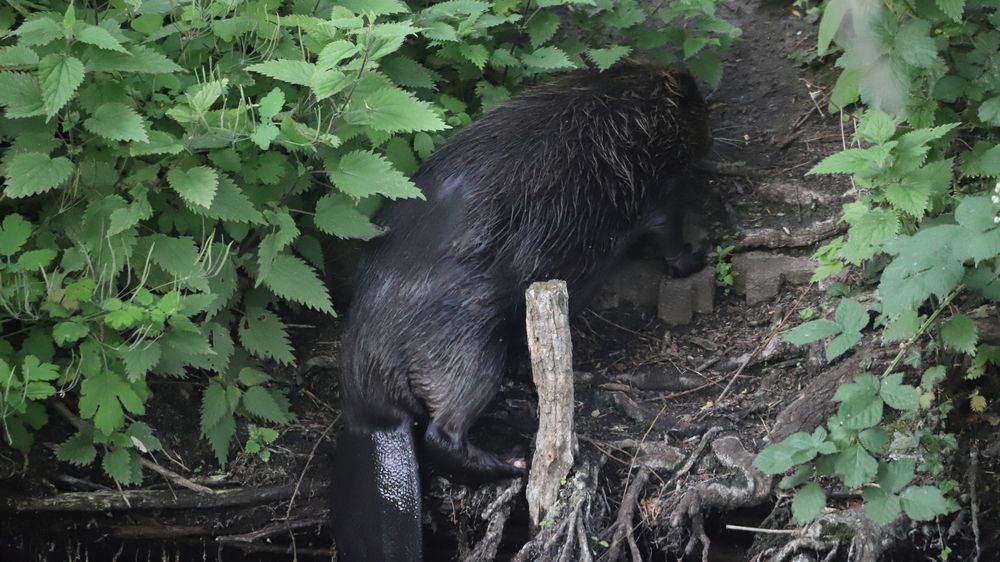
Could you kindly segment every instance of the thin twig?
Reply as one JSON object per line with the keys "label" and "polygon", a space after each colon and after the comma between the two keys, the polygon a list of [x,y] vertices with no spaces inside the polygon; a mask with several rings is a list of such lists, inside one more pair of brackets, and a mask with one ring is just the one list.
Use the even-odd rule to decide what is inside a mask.
{"label": "thin twig", "polygon": [[308,457],[298,478],[289,501],[285,516],[286,519],[290,518],[291,512],[302,482],[319,446],[325,439],[330,430],[333,428],[339,416],[338,414],[327,426],[312,447]]}
{"label": "thin twig", "polygon": [[801,534],[801,530],[795,529],[773,529],[735,525],[727,524],[725,529],[730,530],[743,531],[766,534],[793,535]]}
{"label": "thin twig", "polygon": [[980,558],[981,554],[980,529],[978,520],[979,512],[979,505],[976,485],[979,463],[979,459],[978,450],[974,448],[970,453],[970,463],[968,473],[970,500],[971,521],[975,544],[975,554],[970,562],[978,562]]}
{"label": "thin twig", "polygon": [[744,369],[748,366],[755,356],[768,346],[773,339],[777,336],[783,326],[798,308],[800,303],[811,290],[813,284],[809,284],[803,290],[793,305],[778,324],[772,329],[768,337],[760,344],[759,344],[733,374],[729,382],[715,401],[717,405],[726,397],[735,381],[742,373]]}

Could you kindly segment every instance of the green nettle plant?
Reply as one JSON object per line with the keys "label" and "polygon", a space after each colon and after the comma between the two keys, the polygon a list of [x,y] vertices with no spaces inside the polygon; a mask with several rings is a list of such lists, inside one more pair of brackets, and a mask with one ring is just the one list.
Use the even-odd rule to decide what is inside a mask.
{"label": "green nettle plant", "polygon": [[[641,5],[637,0],[459,0],[443,1],[359,0],[19,1],[0,7],[0,175],[0,421],[4,443],[28,450],[53,401],[82,421],[82,428],[56,448],[59,460],[86,466],[100,457],[105,472],[122,485],[141,483],[141,455],[161,446],[150,427],[139,420],[153,398],[150,381],[185,378],[201,383],[200,428],[221,464],[227,460],[239,418],[279,425],[292,421],[286,387],[266,374],[268,364],[293,365],[295,358],[284,315],[306,309],[333,316],[335,312],[323,281],[322,241],[327,237],[369,239],[381,233],[369,219],[383,199],[422,197],[408,177],[438,144],[481,112],[548,73],[591,65],[604,70],[625,56],[649,56],[665,63],[685,63],[707,83],[718,85],[721,66],[715,52],[738,37],[738,30],[713,15],[718,0],[678,0],[665,7]],[[273,431],[253,425],[243,450],[266,458]]]}
{"label": "green nettle plant", "polygon": [[[943,429],[953,404],[939,398],[939,384],[950,377],[975,381],[1000,363],[1000,348],[979,341],[976,319],[995,317],[1000,293],[1000,154],[996,128],[1000,123],[1000,13],[995,2],[974,0],[894,1],[872,4],[847,0],[828,0],[819,29],[819,53],[825,53],[836,38],[843,51],[836,64],[843,69],[830,97],[833,110],[861,102],[852,147],[824,159],[809,174],[849,174],[860,198],[844,206],[843,219],[849,226],[847,233],[817,251],[820,265],[813,280],[823,279],[848,264],[863,265],[878,275],[869,309],[850,299],[841,299],[833,318],[805,322],[784,335],[792,343],[805,344],[831,338],[825,348],[830,361],[856,346],[873,318],[882,343],[899,349],[879,374],[863,372],[837,390],[838,412],[811,434],[799,433],[764,449],[755,464],[770,474],[786,474],[779,486],[797,489],[792,505],[793,515],[802,523],[816,518],[827,502],[819,477],[834,477],[845,490],[860,490],[869,519],[885,525],[903,514],[914,520],[928,520],[958,508],[948,495],[958,484],[946,478],[943,463],[958,441]],[[987,400],[976,390],[968,400],[971,411],[982,412]]]}

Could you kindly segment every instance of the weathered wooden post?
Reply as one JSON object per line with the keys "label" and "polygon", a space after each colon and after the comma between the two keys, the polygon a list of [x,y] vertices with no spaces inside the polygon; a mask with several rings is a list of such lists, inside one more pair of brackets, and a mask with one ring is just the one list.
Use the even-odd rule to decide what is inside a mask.
{"label": "weathered wooden post", "polygon": [[526,492],[530,516],[535,529],[546,518],[548,511],[558,497],[560,487],[572,467],[577,444],[573,428],[574,389],[573,384],[572,351],[568,313],[568,293],[564,280],[533,283],[526,292],[526,312],[527,334],[534,381],[537,389],[539,408],[539,425]]}

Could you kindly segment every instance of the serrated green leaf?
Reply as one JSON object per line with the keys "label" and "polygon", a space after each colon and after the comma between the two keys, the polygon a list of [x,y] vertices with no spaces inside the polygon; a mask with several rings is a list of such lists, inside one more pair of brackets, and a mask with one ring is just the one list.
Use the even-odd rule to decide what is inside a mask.
{"label": "serrated green leaf", "polygon": [[523,54],[520,59],[524,66],[535,69],[544,71],[574,68],[575,66],[564,51],[556,47],[550,47],[537,48],[534,52]]}
{"label": "serrated green leaf", "polygon": [[248,71],[258,73],[280,81],[303,86],[310,86],[316,67],[314,64],[299,60],[281,59],[275,59],[247,67]]}
{"label": "serrated green leaf", "polygon": [[561,21],[559,16],[555,13],[550,11],[536,13],[528,22],[526,28],[532,47],[537,48],[548,41],[554,36],[560,25]]}
{"label": "serrated green leaf", "polygon": [[251,415],[276,423],[283,424],[287,424],[289,420],[288,414],[264,387],[255,385],[250,387],[243,393],[242,404]]}
{"label": "serrated green leaf", "polygon": [[128,428],[125,433],[130,439],[134,447],[143,453],[160,450],[162,445],[158,438],[156,438],[149,426],[143,422],[133,422]]}
{"label": "serrated green leaf", "polygon": [[203,436],[207,434],[209,430],[220,422],[226,415],[231,415],[231,411],[226,396],[225,389],[217,382],[213,381],[205,390],[202,397],[201,410],[201,421],[200,425]]}
{"label": "serrated green leaf", "polygon": [[105,433],[110,433],[118,429],[124,420],[123,407],[134,414],[143,414],[145,410],[145,405],[132,386],[116,374],[109,372],[104,372],[87,376],[82,383],[79,404],[81,418],[92,419],[95,427]]}
{"label": "serrated green leaf", "polygon": [[911,310],[903,313],[889,323],[883,332],[882,336],[883,342],[888,343],[907,340],[916,335],[917,331],[921,325],[923,317],[918,315],[917,310]]}
{"label": "serrated green leaf", "polygon": [[848,0],[830,0],[822,11],[822,15],[819,26],[817,45],[817,55],[824,56],[827,52],[831,43],[840,27],[843,20],[848,11],[849,5]]}
{"label": "serrated green leaf", "polygon": [[40,82],[36,75],[18,72],[0,72],[0,105],[6,106],[6,117],[13,119],[44,115],[45,111]]}
{"label": "serrated green leaf", "polygon": [[947,371],[945,367],[941,365],[936,365],[926,369],[921,378],[921,387],[926,390],[932,390],[935,386],[946,378]]}
{"label": "serrated green leaf", "polygon": [[83,466],[91,464],[96,457],[97,451],[93,443],[93,438],[89,431],[83,431],[81,430],[59,445],[55,450],[56,457],[61,461],[69,463],[78,466]]}
{"label": "serrated green leaf", "polygon": [[445,129],[446,125],[427,103],[419,100],[411,94],[397,88],[381,88],[365,98],[364,104],[367,109],[368,125],[378,131],[390,132],[407,131],[436,131]]}
{"label": "serrated green leaf", "polygon": [[915,461],[912,459],[903,459],[880,465],[878,472],[878,481],[881,487],[890,492],[895,493],[899,491],[914,478],[915,470]]}
{"label": "serrated green leaf", "polygon": [[25,381],[50,381],[58,379],[60,375],[59,367],[54,364],[41,361],[33,355],[27,355],[22,362],[22,373]]}
{"label": "serrated green leaf", "polygon": [[819,516],[826,504],[826,495],[823,489],[817,484],[813,482],[804,486],[798,490],[792,502],[792,513],[798,523],[806,523],[813,520]]}
{"label": "serrated green leaf", "polygon": [[880,381],[869,373],[861,373],[850,383],[842,384],[835,393],[834,400],[841,403],[838,409],[838,415],[846,427],[853,429],[863,429],[874,426],[882,419],[883,409],[883,402],[878,393],[880,386]]}
{"label": "serrated green leaf", "polygon": [[25,395],[27,399],[35,401],[40,401],[56,394],[57,391],[55,387],[46,382],[30,382],[25,385]]}
{"label": "serrated green leaf", "polygon": [[65,321],[57,324],[53,329],[52,337],[57,345],[64,347],[81,339],[89,333],[89,329],[87,325],[80,322],[70,321]]}
{"label": "serrated green leaf", "polygon": [[942,299],[961,282],[965,272],[962,261],[956,258],[956,246],[966,243],[964,230],[957,225],[940,224],[935,226],[923,228],[912,236],[899,236],[885,243],[884,249],[896,257],[882,272],[879,291],[882,301],[884,315],[895,316],[916,308],[933,294]]}
{"label": "serrated green leaf", "polygon": [[947,15],[957,22],[961,21],[965,6],[967,0],[935,0],[938,7]]}
{"label": "serrated green leaf", "polygon": [[876,158],[875,153],[866,147],[865,149],[848,149],[833,154],[827,157],[807,172],[806,175],[823,174],[853,174],[868,167]]}
{"label": "serrated green leaf", "polygon": [[361,14],[386,15],[409,12],[409,8],[404,3],[399,0],[339,0],[338,4],[350,10],[354,13]]}
{"label": "serrated green leaf", "polygon": [[328,169],[328,176],[335,186],[348,195],[358,199],[377,194],[382,195],[390,199],[424,197],[418,188],[400,172],[392,167],[382,156],[367,151],[355,151],[342,156],[335,170]]}
{"label": "serrated green leaf", "polygon": [[266,309],[250,307],[239,326],[238,331],[241,343],[249,352],[258,357],[266,359],[273,359],[282,364],[294,364],[295,360],[285,327],[281,320],[274,314]]}
{"label": "serrated green leaf", "polygon": [[787,342],[797,345],[805,345],[841,333],[842,328],[838,323],[824,319],[820,319],[804,323],[788,331],[783,337]]}
{"label": "serrated green leaf", "polygon": [[835,471],[847,488],[855,488],[872,481],[877,473],[878,463],[861,445],[853,445],[848,447],[838,455],[834,464]]}
{"label": "serrated green leaf", "polygon": [[55,53],[46,56],[38,63],[39,79],[41,85],[43,101],[46,114],[51,117],[57,113],[73,96],[80,85],[83,81],[85,72],[83,64],[76,58],[68,55]]}
{"label": "serrated green leaf", "polygon": [[886,431],[879,427],[865,429],[858,434],[858,440],[869,452],[878,453],[882,451],[888,441],[889,437]]}
{"label": "serrated green leaf", "polygon": [[859,342],[861,338],[860,332],[846,332],[837,336],[827,344],[825,351],[825,355],[828,362],[833,360],[838,357],[847,352]]}
{"label": "serrated green leaf", "polygon": [[916,218],[922,218],[928,206],[931,190],[931,185],[924,182],[911,182],[906,184],[898,183],[889,184],[885,192],[886,198],[893,207],[906,213]]}
{"label": "serrated green leaf", "polygon": [[279,254],[275,258],[267,276],[262,278],[263,284],[278,296],[287,300],[301,304],[311,309],[333,315],[334,313],[327,289],[312,267],[296,256],[288,254]]}
{"label": "serrated green leaf", "polygon": [[150,130],[146,141],[140,142],[134,142],[129,145],[129,152],[131,156],[135,156],[158,155],[163,154],[174,155],[183,151],[184,147],[177,138],[170,134],[165,132]]}
{"label": "serrated green leaf", "polygon": [[44,16],[24,22],[14,33],[19,39],[19,45],[28,47],[45,45],[57,39],[62,39],[64,36],[63,28],[53,20]]}
{"label": "serrated green leaf", "polygon": [[280,132],[277,126],[270,123],[266,123],[257,127],[251,135],[250,138],[261,150],[268,150],[272,142],[278,137]]}
{"label": "serrated green leaf", "polygon": [[915,387],[908,385],[902,383],[903,375],[899,373],[891,374],[882,380],[879,393],[883,401],[890,406],[899,410],[917,410],[919,403],[919,393]]}
{"label": "serrated green leaf", "polygon": [[489,56],[489,52],[485,46],[478,44],[466,44],[464,43],[459,46],[459,52],[463,58],[470,62],[478,68],[483,69]]}
{"label": "serrated green leaf", "polygon": [[132,108],[120,103],[108,103],[100,106],[93,112],[92,116],[84,121],[84,127],[91,132],[108,139],[120,141],[134,141],[148,144],[149,139],[146,132],[146,128],[140,115]]}
{"label": "serrated green leaf", "polygon": [[120,52],[121,53],[129,54],[129,51],[123,47],[121,43],[109,32],[104,28],[94,25],[84,24],[83,29],[76,33],[76,39],[84,43],[90,44],[102,49]]}
{"label": "serrated green leaf", "polygon": [[629,55],[632,50],[630,46],[616,45],[605,48],[592,48],[585,51],[586,56],[592,61],[599,70],[604,71],[608,69],[620,60]]}
{"label": "serrated green leaf", "polygon": [[12,213],[5,216],[3,221],[0,225],[0,256],[14,256],[26,244],[32,232],[32,224],[26,220],[20,214]]}
{"label": "serrated green leaf", "polygon": [[21,152],[13,155],[7,165],[4,195],[13,198],[21,198],[43,193],[59,186],[67,180],[73,172],[74,166],[70,160],[64,157],[51,158],[46,154],[35,152]]}
{"label": "serrated green leaf", "polygon": [[[354,44],[348,41],[342,40],[338,40],[326,45],[320,52],[317,58],[317,68],[321,70],[325,70],[333,68],[338,65],[341,61],[354,55],[358,52],[358,47]],[[385,60],[382,64],[384,70]]]}
{"label": "serrated green leaf", "polygon": [[286,210],[283,209],[277,212],[269,210],[266,214],[269,223],[278,228],[264,236],[258,248],[258,276],[256,286],[260,285],[264,277],[268,276],[276,256],[299,236],[300,232],[295,221]]}
{"label": "serrated green leaf", "polygon": [[842,299],[839,304],[835,314],[835,321],[840,325],[844,332],[859,332],[867,326],[869,321],[868,313],[862,305],[851,299]]}
{"label": "serrated green leaf", "polygon": [[955,315],[942,325],[940,333],[944,344],[947,348],[974,356],[978,340],[978,334],[976,326],[972,319],[965,315],[960,313]]}
{"label": "serrated green leaf", "polygon": [[225,414],[218,422],[207,429],[203,429],[203,436],[208,440],[213,451],[220,464],[224,466],[228,459],[228,455],[230,444],[235,434],[236,427],[234,418],[232,414]]}
{"label": "serrated green leaf", "polygon": [[282,110],[285,103],[285,95],[279,88],[275,87],[266,95],[260,99],[258,106],[258,113],[261,122],[268,122]]}
{"label": "serrated green leaf", "polygon": [[239,223],[265,224],[264,216],[259,212],[248,198],[225,174],[220,176],[217,190],[210,207],[206,209],[199,206],[190,207],[195,214],[212,218]]}
{"label": "serrated green leaf", "polygon": [[37,53],[33,50],[25,46],[9,46],[5,47],[0,47],[0,67],[13,66],[29,66],[37,64],[39,60]]}
{"label": "serrated green leaf", "polygon": [[198,250],[191,238],[187,237],[172,237],[159,233],[146,237],[152,249],[149,255],[151,260],[158,266],[171,275],[182,285],[207,293],[209,289],[205,273],[201,267]]}
{"label": "serrated green leaf", "polygon": [[[995,177],[1000,176],[1000,144],[995,145],[985,142],[979,142],[974,146],[973,150],[964,152],[961,157],[963,175],[971,177],[990,176]],[[7,110],[9,115],[10,109]]]}
{"label": "serrated green leaf", "polygon": [[916,521],[928,521],[948,512],[948,503],[941,491],[936,486],[911,486],[902,492],[900,496],[902,507],[907,516]]}
{"label": "serrated green leaf", "polygon": [[17,270],[25,271],[32,271],[48,267],[57,255],[56,251],[51,249],[46,248],[36,250],[26,251],[20,255],[16,263]]}
{"label": "serrated green leaf", "polygon": [[891,211],[880,208],[873,208],[849,221],[851,224],[846,242],[841,250],[842,257],[849,262],[856,265],[874,256],[880,246],[888,239],[899,232],[900,226],[899,218]]}
{"label": "serrated green leaf", "polygon": [[314,95],[317,100],[322,100],[334,95],[344,90],[353,82],[353,78],[341,71],[337,70],[317,70],[314,74],[310,85]]}
{"label": "serrated green leaf", "polygon": [[116,72],[129,72],[151,74],[166,74],[178,72],[185,72],[185,69],[178,65],[165,55],[149,47],[138,45],[128,49],[129,54],[106,51],[97,51],[88,60],[87,69],[93,71]]}
{"label": "serrated green leaf", "polygon": [[245,386],[254,386],[263,384],[271,380],[271,377],[267,374],[257,369],[249,367],[242,368],[238,375],[239,382]]}
{"label": "serrated green leaf", "polygon": [[117,447],[110,452],[104,455],[102,462],[102,467],[107,474],[116,481],[124,485],[128,485],[139,482],[134,482],[135,472],[133,465],[133,458],[134,452],[124,448]]}
{"label": "serrated green leaf", "polygon": [[862,495],[864,502],[864,510],[869,519],[873,522],[879,525],[888,525],[896,519],[901,511],[900,500],[898,496],[880,488],[869,487],[862,491]]}
{"label": "serrated green leaf", "polygon": [[318,229],[326,233],[345,239],[357,238],[363,240],[368,240],[381,234],[382,230],[371,222],[368,217],[358,210],[355,202],[345,195],[331,194],[323,197],[317,202],[314,218],[314,223]]}
{"label": "serrated green leaf", "polygon": [[854,135],[855,139],[861,139],[876,144],[881,144],[886,142],[894,136],[896,129],[896,123],[894,118],[881,110],[875,109],[870,109],[865,112],[860,121]]}
{"label": "serrated green leaf", "polygon": [[202,165],[193,167],[185,171],[175,168],[171,169],[167,175],[168,184],[188,203],[207,208],[211,206],[215,196],[219,181],[217,172],[210,167]]}
{"label": "serrated green leaf", "polygon": [[996,126],[1000,126],[1000,96],[995,96],[988,99],[981,104],[980,105],[977,112],[979,119],[988,125]]}
{"label": "serrated green leaf", "polygon": [[938,60],[936,41],[931,37],[931,26],[929,22],[918,18],[903,21],[894,40],[898,56],[908,64],[921,68],[931,68]]}
{"label": "serrated green leaf", "polygon": [[146,342],[142,342],[132,347],[126,348],[120,351],[120,355],[125,366],[125,371],[129,381],[134,382],[144,379],[145,375],[151,370],[155,368],[159,362],[161,357],[161,347],[158,341],[150,341]]}

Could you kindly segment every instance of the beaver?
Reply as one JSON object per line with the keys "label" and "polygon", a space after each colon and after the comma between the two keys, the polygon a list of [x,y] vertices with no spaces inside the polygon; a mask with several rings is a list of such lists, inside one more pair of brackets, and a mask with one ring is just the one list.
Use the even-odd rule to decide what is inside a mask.
{"label": "beaver", "polygon": [[628,249],[643,236],[653,241],[675,276],[689,275],[704,266],[703,254],[692,252],[682,237],[685,193],[691,189],[695,163],[706,155],[710,145],[707,107],[693,78],[685,71],[631,59],[603,72],[579,69],[527,90],[491,110],[451,138],[428,158],[412,179],[427,199],[389,201],[373,219],[386,231],[364,248],[343,338],[340,381],[344,428],[339,433],[334,463],[335,481],[334,527],[338,550],[347,562],[422,560],[420,496],[415,434],[421,435],[421,456],[446,472],[486,479],[524,474],[525,460],[507,458],[468,442],[467,432],[497,392],[517,333],[523,334],[525,289],[536,280],[563,279],[569,289],[572,313],[580,311]]}

